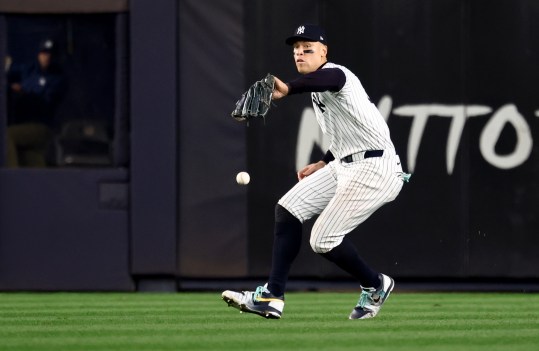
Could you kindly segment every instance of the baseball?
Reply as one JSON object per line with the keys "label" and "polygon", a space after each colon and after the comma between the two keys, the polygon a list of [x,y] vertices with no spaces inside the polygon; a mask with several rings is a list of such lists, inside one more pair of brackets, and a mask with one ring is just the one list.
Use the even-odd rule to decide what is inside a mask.
{"label": "baseball", "polygon": [[250,181],[250,175],[246,172],[242,172],[244,171],[237,173],[236,179],[237,183],[241,185],[247,185]]}

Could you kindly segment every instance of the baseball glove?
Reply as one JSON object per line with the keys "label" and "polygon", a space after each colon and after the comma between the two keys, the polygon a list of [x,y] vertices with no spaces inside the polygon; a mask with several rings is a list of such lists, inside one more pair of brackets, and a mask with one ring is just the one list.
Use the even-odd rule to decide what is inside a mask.
{"label": "baseball glove", "polygon": [[241,121],[249,120],[253,118],[259,117],[263,118],[270,109],[275,80],[273,76],[268,73],[266,77],[254,83],[241,97],[236,103],[235,108],[231,114],[236,120]]}

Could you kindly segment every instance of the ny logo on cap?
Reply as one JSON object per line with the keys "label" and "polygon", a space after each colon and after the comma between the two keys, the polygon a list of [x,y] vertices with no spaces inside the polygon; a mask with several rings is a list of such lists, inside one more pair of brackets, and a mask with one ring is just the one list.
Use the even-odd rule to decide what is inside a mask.
{"label": "ny logo on cap", "polygon": [[301,27],[298,27],[296,34],[303,34],[305,30],[305,27],[303,26],[299,26]]}

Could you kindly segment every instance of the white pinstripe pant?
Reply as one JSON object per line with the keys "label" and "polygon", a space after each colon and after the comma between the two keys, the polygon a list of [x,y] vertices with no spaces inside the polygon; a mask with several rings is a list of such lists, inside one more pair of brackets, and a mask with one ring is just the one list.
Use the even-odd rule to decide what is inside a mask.
{"label": "white pinstripe pant", "polygon": [[350,163],[342,163],[338,160],[334,160],[324,167],[300,181],[277,202],[302,222],[320,214],[313,227],[310,238],[311,247],[317,253],[329,252],[340,244],[345,236],[363,222],[384,204],[393,201],[399,193],[403,185],[402,174],[403,170],[398,155],[386,151],[382,157],[373,157]]}

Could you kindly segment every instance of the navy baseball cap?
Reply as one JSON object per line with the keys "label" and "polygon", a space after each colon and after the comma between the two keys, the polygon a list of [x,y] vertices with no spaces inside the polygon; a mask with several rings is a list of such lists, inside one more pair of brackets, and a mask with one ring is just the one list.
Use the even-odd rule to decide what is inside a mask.
{"label": "navy baseball cap", "polygon": [[53,40],[48,38],[43,40],[39,43],[39,52],[46,52],[51,53],[55,51],[55,44]]}
{"label": "navy baseball cap", "polygon": [[286,44],[291,45],[298,41],[305,41],[320,42],[327,45],[327,38],[324,29],[319,26],[311,24],[303,24],[298,26],[292,36],[286,39]]}

